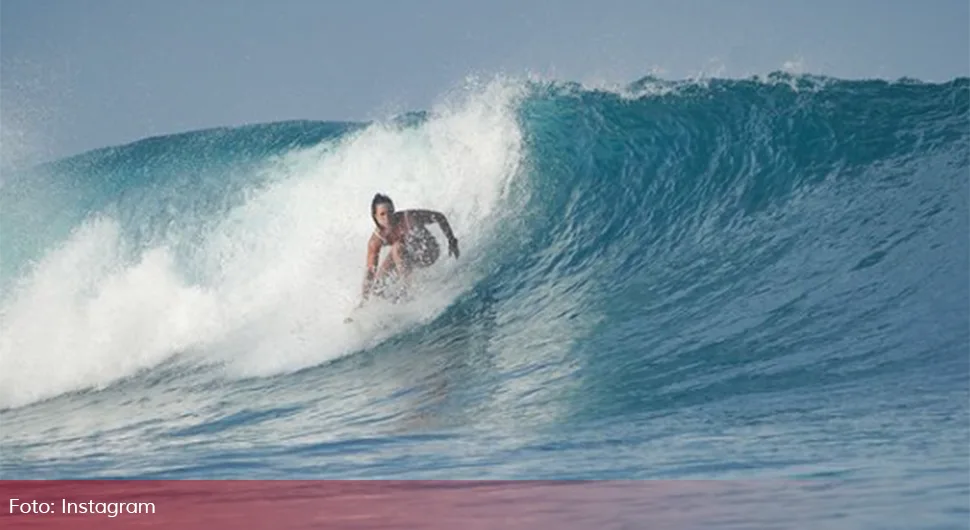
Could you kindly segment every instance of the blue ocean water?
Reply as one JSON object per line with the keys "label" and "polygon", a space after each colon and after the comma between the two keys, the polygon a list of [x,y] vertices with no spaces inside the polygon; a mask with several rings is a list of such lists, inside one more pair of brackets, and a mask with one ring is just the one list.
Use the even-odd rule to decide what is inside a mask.
{"label": "blue ocean water", "polygon": [[[547,81],[487,80],[457,89],[426,111],[369,123],[291,122],[188,132],[100,150],[4,174],[0,240],[3,335],[0,339],[0,477],[9,478],[324,478],[787,479],[836,481],[852,493],[819,501],[840,527],[965,527],[970,506],[970,81],[854,80],[774,74],[745,80],[710,79],[676,83],[648,77],[618,90]],[[462,244],[461,259],[446,258],[419,279],[420,295],[411,304],[370,306],[352,325],[342,322],[357,302],[371,222],[368,201],[378,191],[389,194],[400,208],[428,208],[445,212]]]}

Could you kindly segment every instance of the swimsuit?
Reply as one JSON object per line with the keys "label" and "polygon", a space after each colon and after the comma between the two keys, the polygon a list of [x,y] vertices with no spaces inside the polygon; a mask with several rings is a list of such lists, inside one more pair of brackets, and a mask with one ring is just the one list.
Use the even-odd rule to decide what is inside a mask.
{"label": "swimsuit", "polygon": [[[437,241],[429,231],[422,226],[412,229],[407,215],[402,213],[404,226],[402,239],[404,244],[404,257],[406,261],[414,265],[425,266],[429,265],[436,261],[440,252]],[[379,228],[375,228],[374,233],[382,242],[382,247],[394,244],[383,236]],[[400,234],[401,230],[396,230],[396,235]]]}

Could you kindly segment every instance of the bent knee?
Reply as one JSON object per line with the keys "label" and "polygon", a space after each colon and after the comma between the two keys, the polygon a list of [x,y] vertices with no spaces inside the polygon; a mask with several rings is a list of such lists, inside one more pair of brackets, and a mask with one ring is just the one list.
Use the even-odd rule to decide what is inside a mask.
{"label": "bent knee", "polygon": [[415,256],[413,260],[417,266],[423,267],[427,267],[435,263],[439,257],[439,252],[433,249],[429,249]]}

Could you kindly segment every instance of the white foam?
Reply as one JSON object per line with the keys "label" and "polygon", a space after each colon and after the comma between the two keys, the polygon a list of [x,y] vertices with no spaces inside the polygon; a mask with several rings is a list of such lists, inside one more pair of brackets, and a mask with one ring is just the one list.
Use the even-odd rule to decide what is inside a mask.
{"label": "white foam", "polygon": [[[499,214],[504,194],[518,170],[522,146],[514,109],[522,86],[500,80],[458,91],[432,110],[431,120],[416,129],[378,123],[336,143],[292,152],[266,166],[274,174],[271,182],[215,224],[194,256],[193,268],[203,270],[201,285],[187,285],[165,247],[155,247],[132,260],[125,259],[122,232],[111,218],[93,219],[56,250],[51,251],[3,304],[0,350],[0,406],[17,406],[69,391],[108,384],[178,353],[223,364],[232,376],[266,375],[299,369],[353,352],[436,315],[475,280],[475,261]],[[370,198],[378,190],[391,196],[399,209],[422,208],[445,212],[462,244],[462,260],[451,260],[444,244],[441,262],[426,274],[424,294],[418,302],[380,310],[353,326],[342,322],[358,299],[364,269],[366,242],[373,228],[369,213]]]}
{"label": "white foam", "polygon": [[146,253],[133,263],[125,263],[117,223],[109,219],[96,218],[78,228],[66,244],[47,255],[3,307],[0,343],[0,406],[16,406],[79,388],[96,387],[156,364],[206,334],[214,301],[202,290],[182,284],[175,274],[169,254],[161,247]]}

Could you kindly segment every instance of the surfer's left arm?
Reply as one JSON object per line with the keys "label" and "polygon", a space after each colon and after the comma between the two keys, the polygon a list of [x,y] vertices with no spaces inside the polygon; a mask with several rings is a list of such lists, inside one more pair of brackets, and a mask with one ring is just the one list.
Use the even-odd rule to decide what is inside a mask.
{"label": "surfer's left arm", "polygon": [[449,246],[449,254],[454,255],[455,259],[459,257],[458,239],[456,238],[448,221],[445,215],[441,212],[428,210],[412,210],[408,212],[412,220],[421,224],[429,224],[436,223],[438,224],[448,240]]}

